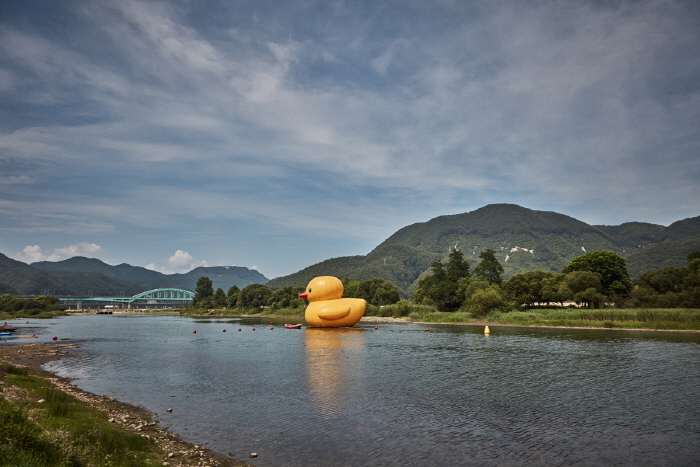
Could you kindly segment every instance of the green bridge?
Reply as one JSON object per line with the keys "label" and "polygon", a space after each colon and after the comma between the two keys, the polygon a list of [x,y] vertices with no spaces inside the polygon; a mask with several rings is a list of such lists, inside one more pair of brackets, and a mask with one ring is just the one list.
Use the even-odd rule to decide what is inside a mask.
{"label": "green bridge", "polygon": [[190,306],[195,294],[192,292],[180,289],[170,288],[161,288],[143,292],[131,297],[63,297],[59,298],[60,304],[69,309],[132,309],[155,308],[164,308],[185,307]]}

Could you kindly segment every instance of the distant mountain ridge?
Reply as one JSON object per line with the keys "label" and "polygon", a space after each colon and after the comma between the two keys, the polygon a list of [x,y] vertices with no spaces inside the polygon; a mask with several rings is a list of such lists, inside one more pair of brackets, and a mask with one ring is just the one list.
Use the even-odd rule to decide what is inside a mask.
{"label": "distant mountain ridge", "polygon": [[226,291],[234,284],[241,288],[253,283],[265,283],[269,281],[260,271],[234,266],[199,267],[184,274],[165,274],[125,263],[113,266],[94,258],[76,257],[56,262],[45,261],[28,264],[11,259],[0,253],[0,293],[11,293],[19,295],[31,295],[47,293],[63,296],[130,296],[145,291],[158,288],[177,288],[194,291],[198,278],[204,276],[210,277],[215,289],[220,287]]}
{"label": "distant mountain ridge", "polygon": [[414,288],[417,280],[429,271],[432,261],[446,258],[453,247],[460,249],[473,267],[479,262],[479,254],[489,248],[496,251],[496,256],[504,267],[506,277],[532,270],[559,272],[574,258],[589,251],[604,250],[616,252],[627,259],[630,274],[636,277],[650,269],[669,265],[686,266],[687,254],[700,249],[700,216],[679,221],[667,227],[648,223],[632,222],[614,226],[590,225],[566,215],[553,212],[532,210],[514,204],[492,204],[468,213],[440,216],[425,222],[407,226],[397,231],[365,256],[333,258],[311,266],[290,275],[273,279],[267,284],[272,288],[291,286],[303,287],[312,278],[318,275],[332,275],[358,280],[380,277],[394,282],[407,294]]}
{"label": "distant mountain ridge", "polygon": [[429,272],[432,262],[446,258],[452,248],[457,247],[473,267],[479,262],[479,254],[489,248],[494,250],[505,271],[505,277],[532,270],[559,272],[575,257],[590,251],[605,250],[616,252],[627,259],[628,270],[634,278],[648,270],[668,266],[686,266],[689,252],[700,251],[700,216],[677,221],[667,227],[650,223],[630,222],[615,226],[591,225],[566,215],[547,211],[538,211],[511,204],[492,204],[467,213],[441,216],[401,228],[366,255],[332,258],[307,267],[295,273],[270,280],[257,271],[242,267],[201,267],[184,274],[166,274],[126,264],[112,266],[93,258],[76,257],[57,262],[40,262],[29,265],[0,254],[0,293],[27,295],[49,292],[58,295],[133,295],[153,288],[174,287],[193,291],[198,278],[204,275],[212,279],[214,287],[226,290],[234,284],[241,288],[253,283],[265,284],[274,289],[287,286],[304,287],[313,277],[327,275],[354,280],[363,280],[378,277],[392,281],[408,296],[421,276]]}

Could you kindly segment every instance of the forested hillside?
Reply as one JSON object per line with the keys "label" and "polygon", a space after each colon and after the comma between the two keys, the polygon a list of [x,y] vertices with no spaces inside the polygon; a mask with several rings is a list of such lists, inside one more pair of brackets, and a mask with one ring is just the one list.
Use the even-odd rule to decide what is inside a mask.
{"label": "forested hillside", "polygon": [[469,213],[436,217],[429,221],[404,227],[388,238],[367,255],[332,259],[316,264],[291,275],[273,279],[267,284],[272,288],[287,286],[303,287],[312,278],[319,275],[333,275],[354,280],[365,280],[372,277],[380,277],[396,283],[405,295],[412,291],[417,281],[436,259],[446,259],[452,248],[458,248],[473,268],[478,262],[480,254],[488,249],[494,250],[507,278],[519,273],[535,270],[559,272],[574,258],[586,252],[608,250],[629,259],[629,271],[635,278],[647,270],[665,265],[684,266],[688,253],[700,249],[700,217],[681,220],[667,227],[648,223],[632,222],[616,226],[593,226],[565,215],[552,212],[537,211],[510,204],[487,205]]}
{"label": "forested hillside", "polygon": [[60,295],[131,295],[154,288],[171,287],[193,290],[199,277],[206,276],[212,280],[214,288],[228,290],[233,284],[242,288],[252,283],[266,284],[273,289],[288,287],[304,287],[313,277],[327,275],[358,281],[379,278],[391,281],[398,286],[404,296],[409,296],[420,278],[428,272],[433,262],[446,259],[453,247],[459,249],[473,269],[479,261],[480,254],[489,249],[494,251],[496,259],[504,266],[504,279],[523,272],[538,270],[558,273],[575,258],[587,252],[608,250],[626,258],[630,275],[636,277],[651,269],[667,266],[685,267],[689,252],[700,250],[700,216],[678,221],[667,227],[648,223],[631,222],[615,226],[590,225],[566,215],[551,212],[537,211],[510,204],[487,205],[472,212],[437,217],[426,222],[413,224],[399,230],[366,255],[332,258],[310,266],[293,274],[269,280],[257,271],[242,267],[219,267],[197,268],[185,274],[166,274],[126,264],[112,266],[96,259],[77,257],[57,262],[40,262],[28,265],[0,254],[0,292],[27,295],[49,293]]}
{"label": "forested hillside", "polygon": [[258,271],[242,267],[199,267],[185,274],[166,274],[126,264],[112,266],[94,258],[76,257],[57,262],[38,262],[30,265],[11,259],[0,253],[0,294],[33,295],[49,293],[60,296],[130,296],[150,289],[170,287],[193,291],[198,278],[204,276],[209,276],[215,287],[227,290],[234,284],[241,288],[253,283],[265,283],[269,280]]}

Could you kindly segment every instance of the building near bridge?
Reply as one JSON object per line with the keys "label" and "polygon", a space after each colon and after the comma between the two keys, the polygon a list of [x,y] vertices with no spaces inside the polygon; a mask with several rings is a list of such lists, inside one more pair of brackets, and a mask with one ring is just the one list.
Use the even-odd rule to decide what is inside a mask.
{"label": "building near bridge", "polygon": [[104,309],[108,310],[129,309],[151,309],[182,308],[191,306],[194,295],[194,293],[186,290],[170,288],[163,288],[146,291],[131,297],[59,297],[60,305],[68,309],[82,310],[83,309]]}

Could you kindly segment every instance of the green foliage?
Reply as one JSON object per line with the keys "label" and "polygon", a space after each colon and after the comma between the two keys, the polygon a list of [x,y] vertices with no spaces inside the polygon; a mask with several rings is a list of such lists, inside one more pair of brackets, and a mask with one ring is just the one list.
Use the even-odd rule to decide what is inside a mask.
{"label": "green foliage", "polygon": [[223,308],[227,306],[227,297],[222,288],[217,288],[213,296],[213,306],[217,308]]}
{"label": "green foliage", "polygon": [[240,290],[237,285],[232,285],[229,289],[227,293],[227,304],[228,308],[235,308],[239,306]]}
{"label": "green foliage", "polygon": [[627,301],[624,305],[628,307],[692,308],[700,308],[700,251],[688,254],[688,268],[666,267],[655,270],[648,271],[642,275],[637,285],[631,292]]}
{"label": "green foliage", "polygon": [[0,313],[12,316],[20,316],[51,317],[62,314],[64,309],[60,307],[58,298],[52,295],[42,295],[28,299],[19,298],[9,294],[5,294],[0,297]]}
{"label": "green foliage", "polygon": [[294,287],[284,287],[284,288],[276,290],[271,294],[269,302],[270,306],[273,310],[284,309],[302,309],[306,307],[306,301],[299,297],[299,290]]}
{"label": "green foliage", "polygon": [[580,256],[571,261],[562,271],[565,274],[575,271],[587,271],[600,274],[600,279],[602,288],[601,292],[606,295],[610,296],[615,295],[626,295],[632,286],[632,282],[627,271],[626,260],[616,253],[609,251],[593,251]]}
{"label": "green foliage", "polygon": [[668,266],[655,270],[651,270],[642,274],[638,282],[640,286],[648,288],[660,294],[664,294],[670,292],[677,292],[682,289],[684,280],[687,273],[686,269],[672,266]]}
{"label": "green foliage", "polygon": [[365,314],[367,316],[390,317],[397,318],[408,317],[413,314],[417,313],[421,314],[423,313],[435,311],[435,308],[431,306],[416,304],[408,300],[403,299],[394,304],[380,307],[373,306],[369,306]]}
{"label": "green foliage", "polygon": [[500,284],[502,281],[503,271],[504,271],[503,267],[496,258],[494,249],[487,249],[479,254],[481,261],[474,270],[474,275],[478,278],[486,281],[492,284]]}
{"label": "green foliage", "polygon": [[259,284],[250,284],[242,289],[240,293],[240,306],[243,308],[260,308],[269,306],[272,294],[272,290],[265,285]]}
{"label": "green foliage", "polygon": [[546,288],[556,276],[554,273],[538,270],[514,275],[502,285],[509,298],[517,305],[523,304],[528,306],[532,306],[536,303],[548,303],[551,301],[558,301],[558,295],[554,294],[552,289]]}
{"label": "green foliage", "polygon": [[214,290],[212,285],[212,281],[206,276],[203,276],[198,279],[195,290],[195,295],[193,299],[193,306],[201,308],[211,308],[213,305],[213,300]]}
{"label": "green foliage", "polygon": [[413,296],[416,303],[435,306],[440,311],[452,311],[458,309],[462,304],[464,300],[464,296],[458,293],[460,281],[470,276],[468,263],[464,259],[463,255],[459,250],[453,249],[451,252],[445,265],[438,261],[432,263],[432,273],[425,276],[419,280],[418,285]]}
{"label": "green foliage", "polygon": [[382,306],[397,303],[400,299],[399,290],[394,284],[389,281],[379,278],[374,278],[369,280],[359,281],[352,281],[345,285],[343,296],[351,298],[360,298],[365,300],[370,304],[376,306]]}

